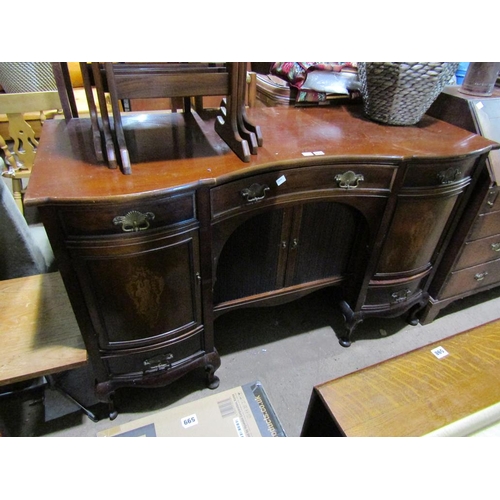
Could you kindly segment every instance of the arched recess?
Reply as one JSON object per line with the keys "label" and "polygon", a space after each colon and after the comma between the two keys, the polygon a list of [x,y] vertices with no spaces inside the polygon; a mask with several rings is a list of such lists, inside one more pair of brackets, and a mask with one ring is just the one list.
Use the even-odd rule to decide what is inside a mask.
{"label": "arched recess", "polygon": [[215,232],[221,248],[214,253],[214,305],[226,303],[260,295],[265,296],[274,293],[284,293],[289,290],[311,290],[348,281],[357,283],[357,277],[363,275],[368,261],[368,250],[372,243],[373,229],[363,213],[349,203],[334,201],[313,201],[280,208],[273,207],[225,220]]}

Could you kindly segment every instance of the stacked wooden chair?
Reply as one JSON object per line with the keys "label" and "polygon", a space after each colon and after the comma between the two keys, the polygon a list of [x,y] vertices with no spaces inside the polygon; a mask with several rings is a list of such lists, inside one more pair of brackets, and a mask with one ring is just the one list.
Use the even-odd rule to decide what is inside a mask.
{"label": "stacked wooden chair", "polygon": [[2,177],[11,179],[14,198],[20,212],[24,214],[23,196],[25,191],[23,181],[27,182],[31,174],[38,144],[38,134],[27,120],[26,115],[30,113],[38,113],[41,126],[46,118],[52,118],[61,107],[58,91],[51,91],[16,93],[0,93],[0,113],[5,114],[8,122],[8,136],[5,138],[0,135],[0,146],[1,152],[0,156],[1,172]]}
{"label": "stacked wooden chair", "polygon": [[[250,161],[251,155],[255,155],[262,144],[262,135],[259,127],[253,124],[246,115],[245,98],[247,75],[247,63],[236,62],[220,63],[132,63],[93,62],[80,64],[90,115],[94,147],[98,161],[107,161],[109,168],[120,168],[124,174],[129,174],[133,171],[123,128],[121,102],[131,99],[158,98],[184,98],[184,113],[191,112],[191,98],[199,98],[205,96],[225,96],[221,103],[215,123],[215,130],[238,157],[245,162]],[[76,117],[70,89],[71,84],[64,63],[54,63],[54,72],[65,111],[69,119]],[[105,95],[109,94],[111,105],[111,117],[109,113]],[[94,99],[93,86],[96,90],[97,104]]]}

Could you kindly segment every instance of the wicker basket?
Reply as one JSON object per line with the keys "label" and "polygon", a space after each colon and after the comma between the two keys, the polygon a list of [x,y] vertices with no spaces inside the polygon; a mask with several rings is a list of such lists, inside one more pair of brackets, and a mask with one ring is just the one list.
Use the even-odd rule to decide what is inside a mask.
{"label": "wicker basket", "polygon": [[358,67],[358,75],[361,87],[360,89],[366,115],[376,121],[393,125],[413,125],[420,121],[423,116],[445,86],[451,79],[458,67],[458,63],[440,62],[359,62]]}
{"label": "wicker basket", "polygon": [[51,62],[0,62],[0,84],[6,93],[18,93],[33,92],[52,91],[57,90],[57,88],[52,70]]}

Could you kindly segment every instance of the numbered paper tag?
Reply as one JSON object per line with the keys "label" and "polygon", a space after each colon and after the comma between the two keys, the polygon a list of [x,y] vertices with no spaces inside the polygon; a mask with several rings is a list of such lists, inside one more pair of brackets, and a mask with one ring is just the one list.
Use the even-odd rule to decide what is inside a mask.
{"label": "numbered paper tag", "polygon": [[184,428],[188,428],[198,424],[198,420],[197,419],[196,414],[194,414],[189,416],[181,418],[181,423],[183,427]]}
{"label": "numbered paper tag", "polygon": [[313,152],[302,152],[302,155],[305,156],[321,156],[326,154],[322,151],[315,151]]}
{"label": "numbered paper tag", "polygon": [[285,182],[286,182],[286,178],[285,175],[283,175],[279,177],[276,181],[277,186],[279,186]]}
{"label": "numbered paper tag", "polygon": [[439,359],[440,359],[448,355],[449,354],[443,347],[439,346],[431,350],[432,353]]}

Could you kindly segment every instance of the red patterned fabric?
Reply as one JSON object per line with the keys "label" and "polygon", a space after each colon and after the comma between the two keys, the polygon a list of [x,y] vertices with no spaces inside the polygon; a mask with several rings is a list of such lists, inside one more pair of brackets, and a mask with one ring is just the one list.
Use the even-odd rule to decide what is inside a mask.
{"label": "red patterned fabric", "polygon": [[307,77],[307,73],[314,70],[327,71],[333,71],[340,72],[346,68],[355,68],[355,63],[349,62],[274,62],[271,68],[271,73],[287,81],[291,85],[300,89],[304,83]]}
{"label": "red patterned fabric", "polygon": [[356,70],[356,63],[350,62],[274,62],[271,67],[270,73],[284,80],[291,86],[298,89],[296,97],[296,104],[322,104],[327,103],[328,93],[320,91],[302,88],[303,87],[309,73],[313,71],[326,71],[339,73],[345,69]]}

